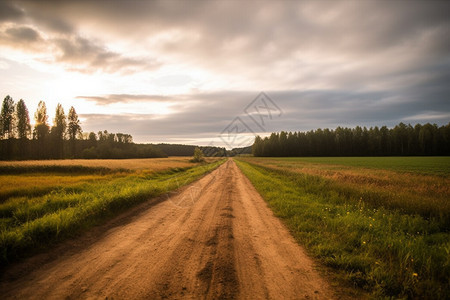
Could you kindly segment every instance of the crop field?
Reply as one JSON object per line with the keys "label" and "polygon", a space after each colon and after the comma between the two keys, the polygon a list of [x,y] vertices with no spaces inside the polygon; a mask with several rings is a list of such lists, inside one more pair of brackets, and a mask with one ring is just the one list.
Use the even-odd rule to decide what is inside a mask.
{"label": "crop field", "polygon": [[[133,205],[190,183],[219,166],[224,160],[209,158],[205,164],[191,164],[188,157],[176,158],[116,160],[81,160],[2,162],[0,168],[0,265],[30,254],[34,250],[44,248],[51,243],[76,234],[81,230],[86,229],[104,220]],[[178,180],[172,180],[175,176]]]}
{"label": "crop field", "polygon": [[448,294],[450,271],[450,157],[365,157],[315,158],[263,158],[243,157],[236,160],[240,168],[258,190],[277,216],[283,220],[299,243],[307,247],[308,252],[337,273],[337,277],[367,291],[374,297],[444,299]]}

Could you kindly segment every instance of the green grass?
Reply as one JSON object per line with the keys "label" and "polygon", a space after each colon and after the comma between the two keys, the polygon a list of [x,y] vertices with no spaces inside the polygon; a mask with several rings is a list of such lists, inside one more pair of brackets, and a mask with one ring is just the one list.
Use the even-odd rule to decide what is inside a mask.
{"label": "green grass", "polygon": [[[400,187],[398,193],[390,195],[400,197],[395,207],[385,205],[390,199],[383,189],[383,185],[375,185],[369,180],[348,182],[347,177],[337,176],[332,171],[337,163],[349,162],[351,158],[307,160],[308,164],[321,163],[319,170],[310,167],[299,168],[295,162],[302,159],[273,159],[239,158],[237,164],[267,202],[277,216],[285,222],[297,240],[306,247],[311,254],[336,271],[337,276],[370,293],[374,298],[407,298],[446,299],[448,295],[450,274],[450,236],[448,224],[448,211],[442,215],[424,216],[420,213],[414,213],[413,208],[404,210],[399,207],[402,203],[408,207],[407,191]],[[383,176],[393,176],[392,180],[400,185],[410,180],[411,174],[403,174],[408,178],[402,179],[402,172],[382,172]],[[369,176],[365,170],[361,170],[357,167],[344,171],[355,176]],[[373,201],[368,203],[361,191],[370,191]],[[370,165],[377,161],[380,162],[381,158],[366,159]],[[440,199],[433,204],[439,206],[444,200]],[[317,172],[318,175],[303,173],[303,169],[311,173]],[[378,196],[384,203],[375,201]],[[442,173],[438,169],[434,174]],[[363,165],[363,158],[358,164]],[[277,160],[283,167],[277,165]],[[434,208],[437,212],[440,207]],[[327,169],[324,164],[329,164]]]}
{"label": "green grass", "polygon": [[[318,163],[314,160],[297,158],[242,158],[260,166],[292,175],[312,175],[328,180],[321,182],[327,186],[322,187],[318,185],[312,187],[319,193],[331,189],[344,197],[356,195],[363,199],[365,205],[374,208],[383,207],[389,209],[396,209],[406,213],[419,214],[425,218],[439,218],[447,229],[450,227],[450,182],[450,176],[440,175],[434,175],[421,171],[413,172],[397,171],[379,168],[371,168],[363,164],[365,159],[370,167],[375,162],[381,165],[385,164],[382,157],[373,158],[355,158],[359,166],[352,166],[337,164],[343,158],[335,158],[336,162],[331,158],[320,158],[323,163]],[[423,158],[419,157],[417,162],[412,162],[411,165],[419,165]],[[351,162],[350,158],[344,158],[347,163]],[[445,169],[444,163],[441,168]]]}
{"label": "green grass", "polygon": [[[178,188],[182,185],[189,184],[219,166],[224,160],[211,163],[183,168],[174,168],[158,172],[132,171],[124,172],[120,170],[116,173],[112,171],[105,172],[103,168],[88,171],[85,166],[80,172],[90,174],[88,177],[81,174],[81,179],[78,183],[57,185],[52,187],[51,183],[44,189],[37,191],[24,183],[34,176],[26,175],[21,176],[25,188],[20,195],[13,193],[3,201],[0,205],[0,267],[48,247],[53,243],[74,235],[118,214],[136,204]],[[42,177],[48,174],[47,180],[50,181],[54,178],[60,178],[53,173],[46,174],[42,172],[44,168],[40,168],[40,173],[35,176]],[[75,181],[77,175],[71,174],[65,174]],[[46,170],[54,173],[53,167]],[[57,169],[59,176],[62,170]],[[97,177],[91,175],[99,173]],[[11,171],[16,174],[16,170]]]}
{"label": "green grass", "polygon": [[427,157],[299,157],[279,158],[279,160],[286,161],[301,162],[321,164],[346,166],[353,167],[360,167],[378,169],[383,169],[404,172],[411,172],[423,174],[449,176],[450,174],[450,157],[443,157],[429,156]]}

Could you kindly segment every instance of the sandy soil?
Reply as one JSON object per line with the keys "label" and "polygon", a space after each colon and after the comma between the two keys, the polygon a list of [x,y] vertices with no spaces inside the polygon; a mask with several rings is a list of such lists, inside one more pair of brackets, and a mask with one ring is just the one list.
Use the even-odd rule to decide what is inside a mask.
{"label": "sandy soil", "polygon": [[11,267],[2,274],[0,281],[0,293],[2,299],[178,299],[329,299],[337,298],[326,281],[318,275],[313,263],[296,243],[282,223],[277,219],[257,192],[233,161],[229,160],[215,171],[170,197],[155,199],[144,204],[74,240],[69,241],[47,253],[39,255]]}

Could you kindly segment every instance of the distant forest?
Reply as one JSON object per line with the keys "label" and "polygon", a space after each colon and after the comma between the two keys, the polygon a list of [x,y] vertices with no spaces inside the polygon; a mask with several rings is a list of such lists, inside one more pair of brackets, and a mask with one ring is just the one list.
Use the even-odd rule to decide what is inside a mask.
{"label": "distant forest", "polygon": [[174,144],[169,144],[161,143],[163,144],[158,144],[152,145],[156,148],[160,150],[169,156],[193,156],[195,148],[200,148],[205,156],[210,156],[208,157],[214,156],[218,157],[229,156],[230,152],[223,148],[211,146],[196,146],[192,145]]}
{"label": "distant forest", "polygon": [[[27,107],[22,99],[15,103],[10,96],[6,96],[1,106],[0,123],[0,160],[55,159],[75,158],[96,159],[148,158],[174,156],[192,156],[197,146],[173,144],[135,144],[131,135],[123,133],[111,133],[106,131],[83,133],[76,109],[72,106],[66,116],[61,104],[57,105],[52,125],[50,125],[45,102],[41,100],[34,115],[35,124],[32,128]],[[414,126],[401,123],[390,130],[387,126],[366,128],[358,126],[354,128],[319,129],[306,132],[287,132],[273,133],[267,138],[256,137],[253,146],[228,150],[218,147],[199,147],[206,156],[230,156],[253,153],[254,156],[379,156],[450,155],[450,124],[439,127],[435,124],[418,124]]]}
{"label": "distant forest", "polygon": [[[96,132],[83,133],[78,116],[74,107],[70,107],[67,117],[61,104],[57,104],[53,125],[50,126],[45,101],[40,101],[34,116],[35,124],[32,129],[28,109],[22,98],[16,105],[10,96],[6,96],[2,104],[0,118],[0,160],[52,159],[77,158],[93,159],[97,158],[104,159],[113,158],[117,159],[128,158],[148,158],[174,156],[192,156],[196,146],[160,144],[156,145],[148,144],[135,144],[131,135],[122,133],[109,133],[107,130]],[[226,148],[210,147],[200,147],[206,156],[227,156]]]}
{"label": "distant forest", "polygon": [[268,137],[262,138],[257,136],[252,148],[253,156],[276,156],[280,157],[293,156],[419,156],[450,155],[450,123],[444,126],[439,127],[435,124],[417,124],[413,126],[401,123],[390,129],[385,126],[368,128],[358,126],[354,128],[348,128],[338,127],[334,130],[326,129],[319,129],[306,132],[287,132],[273,133]]}

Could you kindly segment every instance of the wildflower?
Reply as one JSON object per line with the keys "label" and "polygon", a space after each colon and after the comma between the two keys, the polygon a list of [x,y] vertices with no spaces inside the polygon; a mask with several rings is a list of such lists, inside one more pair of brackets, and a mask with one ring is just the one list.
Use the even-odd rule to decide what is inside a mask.
{"label": "wildflower", "polygon": [[414,272],[412,275],[413,277],[417,277],[418,275],[419,274]]}

